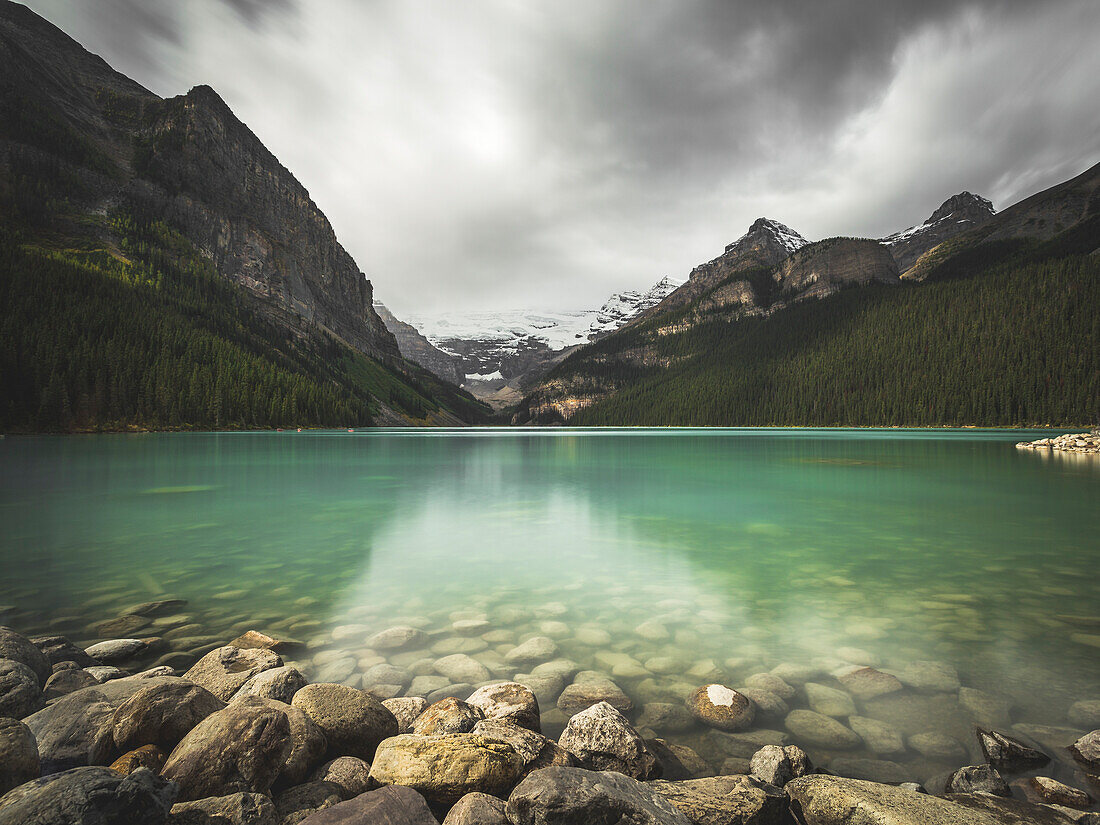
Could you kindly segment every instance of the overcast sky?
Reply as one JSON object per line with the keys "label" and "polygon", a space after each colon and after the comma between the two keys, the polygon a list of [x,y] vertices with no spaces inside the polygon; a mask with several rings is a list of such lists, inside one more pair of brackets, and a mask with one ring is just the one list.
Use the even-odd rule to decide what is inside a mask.
{"label": "overcast sky", "polygon": [[1100,162],[1100,1],[1074,0],[948,2],[944,0],[544,0],[29,0],[28,5],[125,73],[162,96],[180,95],[201,82],[212,86],[307,188],[384,301],[397,315],[452,310],[597,307],[613,290],[646,288],[666,273],[684,278],[693,266],[717,255],[759,215],[779,219],[812,240],[839,234],[877,237],[924,220],[945,197],[965,189],[988,196],[999,209]]}

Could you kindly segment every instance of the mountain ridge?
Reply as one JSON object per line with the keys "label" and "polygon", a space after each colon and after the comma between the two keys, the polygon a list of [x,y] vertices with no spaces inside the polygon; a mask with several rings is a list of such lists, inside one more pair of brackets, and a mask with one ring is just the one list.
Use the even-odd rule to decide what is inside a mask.
{"label": "mountain ridge", "polygon": [[972,228],[983,224],[995,215],[993,204],[985,198],[964,191],[947,199],[924,222],[880,239],[894,257],[902,278],[923,254],[947,240]]}
{"label": "mountain ridge", "polygon": [[[172,368],[189,364],[153,403],[118,389],[110,375],[86,375],[96,362],[54,354],[50,363],[40,363],[29,341],[47,336],[49,320],[29,308],[20,325],[5,330],[8,342],[0,372],[20,387],[20,402],[0,415],[8,428],[31,427],[47,396],[65,413],[49,417],[81,428],[139,426],[253,426],[271,423],[462,423],[461,415],[480,422],[487,413],[472,398],[401,358],[395,339],[373,309],[373,289],[303,185],[208,86],[196,86],[186,94],[164,100],[123,75],[26,7],[0,1],[0,215],[4,216],[3,244],[22,268],[62,283],[76,266],[101,288],[87,299],[95,303],[125,283],[134,291],[124,299],[167,318],[161,330],[133,317],[131,330],[76,329],[78,347],[120,346],[121,358],[138,359],[140,350],[116,340],[122,335],[159,349]],[[230,388],[219,364],[207,371],[189,348],[177,345],[181,335],[223,349],[239,370],[294,394],[294,403],[253,399],[251,386]],[[57,305],[54,311],[78,314],[78,307]],[[50,395],[48,383],[64,391]],[[227,293],[212,277],[232,287]]]}
{"label": "mountain ridge", "polygon": [[[824,396],[831,392],[792,363],[783,367],[800,382],[787,412],[769,406],[766,419],[725,419],[702,398],[685,397],[687,387],[721,396],[728,414],[756,415],[787,390],[770,385],[765,364],[774,357],[751,341],[771,336],[775,352],[801,352],[802,325],[826,328],[842,306],[851,324],[865,323],[858,307],[866,307],[866,321],[883,342],[924,365],[931,353],[906,349],[903,329],[879,321],[892,313],[917,328],[933,321],[908,308],[926,303],[953,317],[972,312],[959,336],[980,335],[984,326],[998,330],[1004,348],[987,362],[1003,364],[1004,352],[1019,354],[1028,327],[1054,333],[1040,306],[1020,305],[1045,289],[1027,278],[1050,277],[1058,301],[1068,302],[1067,314],[1084,331],[1090,322],[1078,315],[1074,297],[1096,286],[1085,273],[1096,269],[1100,232],[1100,170],[1099,166],[992,216],[990,202],[966,192],[946,200],[925,223],[887,238],[917,238],[919,243],[902,251],[929,246],[902,281],[897,251],[874,239],[835,238],[805,244],[790,254],[772,243],[766,250],[783,260],[771,266],[752,266],[760,260],[753,244],[732,243],[721,256],[692,270],[693,279],[663,303],[609,336],[571,354],[522,400],[512,418],[513,423],[652,424],[701,423],[841,424],[854,422],[824,417],[813,403],[814,386]],[[977,415],[1006,418],[967,420],[943,411],[940,423],[1036,423],[1036,419],[1007,419],[1025,409],[1046,411],[1075,409],[1080,424],[1084,407],[1060,407],[1030,384],[1031,397],[980,410]],[[1005,292],[1020,296],[1015,303],[998,296],[971,308],[964,285],[913,293],[922,279],[962,281],[979,276],[1004,284]],[[853,383],[852,396],[869,405],[874,386],[845,374],[860,368],[844,360],[826,365],[842,383]],[[753,375],[754,392],[763,392],[755,409],[750,398],[730,396],[724,387],[736,386],[740,372]],[[964,351],[933,351],[942,362],[939,372],[961,382],[956,361],[967,356]],[[928,412],[912,413],[891,411],[892,423],[929,423]],[[1059,224],[1056,232],[1040,224],[1043,215],[1072,216],[1071,225]],[[1094,375],[1074,390],[1075,405],[1098,379]],[[957,307],[937,303],[947,289],[964,304]],[[821,346],[827,348],[849,332],[834,328]],[[884,371],[878,380],[896,382],[897,374]],[[1063,346],[1052,337],[1043,344],[1050,350]],[[980,350],[984,341],[980,337],[965,346]],[[973,219],[958,216],[972,207],[978,211]],[[755,361],[738,363],[748,352]],[[908,391],[894,386],[899,398]],[[679,381],[685,389],[669,389]]]}
{"label": "mountain ridge", "polygon": [[397,337],[403,356],[439,374],[457,371],[459,378],[456,383],[499,409],[518,402],[524,388],[532,384],[576,347],[612,332],[662,300],[682,282],[665,275],[646,291],[626,290],[612,294],[598,309],[555,312],[515,311],[414,315],[407,321],[383,318]]}

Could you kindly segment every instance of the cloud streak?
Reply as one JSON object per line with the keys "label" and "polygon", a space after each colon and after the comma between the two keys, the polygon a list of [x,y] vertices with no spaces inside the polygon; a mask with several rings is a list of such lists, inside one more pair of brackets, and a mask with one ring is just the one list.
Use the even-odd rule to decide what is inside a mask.
{"label": "cloud streak", "polygon": [[840,233],[879,236],[924,219],[945,197],[964,188],[986,194],[1000,207],[1079,172],[1100,158],[1100,56],[1089,38],[1100,28],[1100,6],[1090,0],[1057,0],[1037,5],[990,0],[969,3],[842,0],[836,3],[571,0],[546,5],[509,0],[309,0],[195,0],[172,2],[32,0],[28,4],[128,75],[166,97],[208,82],[308,188],[376,289],[397,315],[450,309],[571,308],[597,305],[613,290],[646,287],[665,274],[681,275],[718,252],[761,214],[780,219],[811,239]]}

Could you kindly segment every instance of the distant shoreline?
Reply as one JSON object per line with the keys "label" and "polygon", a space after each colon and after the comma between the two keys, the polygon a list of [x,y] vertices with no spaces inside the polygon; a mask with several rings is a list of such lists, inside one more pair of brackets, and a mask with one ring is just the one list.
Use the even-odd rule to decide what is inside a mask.
{"label": "distant shoreline", "polygon": [[495,430],[516,432],[554,430],[701,430],[895,430],[899,431],[950,430],[1038,431],[1065,434],[1089,433],[1096,428],[1091,425],[926,425],[922,426],[890,425],[716,425],[709,426],[689,425],[599,425],[572,427],[557,425],[547,426],[501,425],[471,425],[464,427],[442,427],[420,426],[398,427],[387,426],[329,427],[290,427],[281,429],[263,428],[256,429],[242,428],[211,429],[182,427],[174,428],[144,428],[140,427],[89,429],[80,429],[61,432],[54,431],[16,430],[0,434],[0,438],[7,436],[72,436],[122,434],[136,435],[182,433],[208,434],[231,433],[283,433],[288,434],[353,431],[359,433],[380,430],[422,430],[428,432],[447,430]]}

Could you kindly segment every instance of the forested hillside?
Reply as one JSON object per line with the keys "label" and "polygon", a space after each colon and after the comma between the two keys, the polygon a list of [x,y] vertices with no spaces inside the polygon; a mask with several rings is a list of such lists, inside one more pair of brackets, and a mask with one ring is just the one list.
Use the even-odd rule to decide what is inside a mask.
{"label": "forested hillside", "polygon": [[372,308],[372,285],[337,240],[327,219],[302,186],[211,89],[203,87],[165,101],[120,74],[25,7],[0,0],[0,356],[0,429],[10,431],[478,423],[486,420],[490,410],[467,393],[400,357],[395,341]]}
{"label": "forested hillside", "polygon": [[[579,351],[550,374],[546,384],[595,399],[568,419],[571,425],[1089,425],[1100,419],[1100,258],[1085,253],[1096,246],[1097,228],[1095,219],[1050,242],[1003,241],[964,251],[940,263],[923,283],[849,289],[824,299],[793,305],[768,317],[701,323],[679,334],[656,335],[656,327],[676,323],[666,316]],[[530,409],[534,421],[562,420],[553,408]]]}
{"label": "forested hillside", "polygon": [[330,338],[288,339],[283,332],[259,317],[240,294],[189,248],[188,241],[161,223],[118,212],[104,219],[122,239],[121,249],[49,246],[23,231],[0,230],[0,384],[4,389],[0,410],[0,429],[43,431],[147,428],[245,428],[283,426],[363,426],[376,422],[380,400],[410,419],[441,422],[448,412],[469,421],[484,418],[483,407],[426,371],[414,376],[392,369]]}

